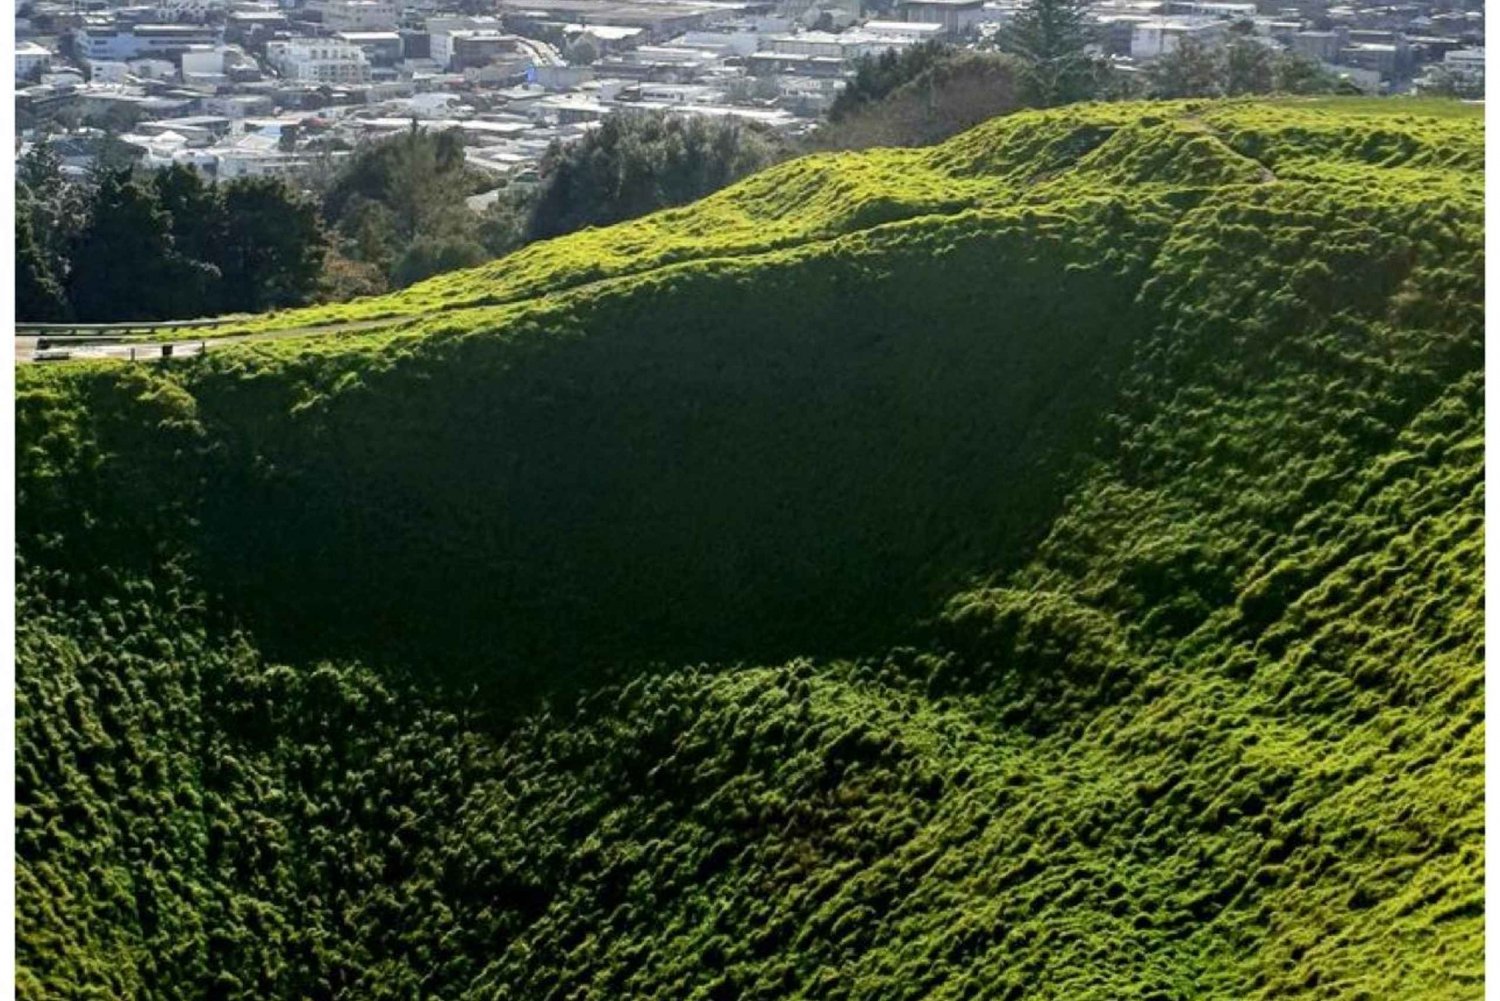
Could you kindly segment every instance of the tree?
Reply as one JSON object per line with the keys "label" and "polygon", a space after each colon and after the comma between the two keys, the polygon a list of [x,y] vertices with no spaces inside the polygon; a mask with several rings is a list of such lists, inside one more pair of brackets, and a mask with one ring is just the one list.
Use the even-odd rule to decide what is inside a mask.
{"label": "tree", "polygon": [[15,265],[16,271],[16,319],[37,322],[62,320],[67,317],[68,308],[61,284],[49,265],[45,254],[34,240],[30,215],[18,207],[15,223],[16,227]]}
{"label": "tree", "polygon": [[24,155],[16,163],[16,180],[35,192],[61,182],[61,160],[56,151],[49,142],[44,139],[32,144]]}
{"label": "tree", "polygon": [[1224,92],[1224,68],[1215,49],[1195,38],[1183,37],[1174,48],[1154,61],[1147,70],[1150,97],[1162,99],[1221,96]]}
{"label": "tree", "polygon": [[1085,50],[1091,39],[1087,23],[1088,6],[1085,0],[1030,0],[999,34],[999,47],[1021,59],[1026,68],[1024,95],[1030,104],[1045,107],[1089,99],[1097,92],[1100,65]]}
{"label": "tree", "polygon": [[1152,63],[1147,70],[1147,95],[1159,99],[1229,96],[1276,93],[1310,94],[1331,92],[1336,83],[1316,62],[1294,54],[1277,52],[1248,34],[1236,31],[1224,46],[1212,46],[1193,38],[1183,38],[1175,48]]}
{"label": "tree", "polygon": [[392,146],[383,199],[393,213],[399,238],[404,242],[414,241],[420,236],[434,236],[454,228],[462,228],[468,213],[464,198],[470,191],[464,170],[461,142],[455,133],[447,132],[438,133],[429,139],[413,124],[412,130]]}
{"label": "tree", "polygon": [[529,188],[512,186],[502,190],[496,200],[486,208],[480,217],[476,237],[492,257],[501,256],[525,244],[527,227],[535,196]]}
{"label": "tree", "polygon": [[376,265],[351,259],[342,255],[334,248],[325,255],[318,296],[319,301],[340,302],[359,297],[380,294],[389,290],[389,286],[384,269]]}
{"label": "tree", "polygon": [[394,268],[417,240],[476,243],[478,220],[465,203],[465,197],[478,191],[485,180],[465,166],[461,138],[454,132],[429,132],[413,123],[412,128],[396,136],[362,146],[342,165],[328,186],[322,200],[324,217],[339,237],[339,254],[355,261],[377,265],[394,279]]}
{"label": "tree", "polygon": [[491,257],[485,248],[474,240],[459,236],[451,238],[420,237],[408,246],[396,263],[392,271],[392,282],[397,287],[404,287],[440,273],[478,265]]}
{"label": "tree", "polygon": [[224,215],[217,192],[195,169],[179,164],[152,173],[151,184],[159,205],[168,215],[175,250],[187,257],[202,261],[215,261],[222,248]]}
{"label": "tree", "polygon": [[69,255],[72,265],[67,287],[77,318],[86,321],[157,319],[172,316],[184,298],[200,288],[202,268],[175,252],[170,229],[171,221],[149,188],[134,182],[129,171],[113,171],[102,176],[91,203],[88,222],[74,241]]}
{"label": "tree", "polygon": [[952,49],[942,42],[932,41],[909,47],[898,54],[895,50],[888,49],[876,56],[866,54],[857,61],[854,75],[836,97],[829,109],[828,118],[830,122],[837,123],[861,107],[882,99],[903,85],[915,79],[951,55]]}
{"label": "tree", "polygon": [[876,146],[914,146],[934,144],[998,115],[1009,113],[1021,107],[1020,80],[1025,70],[1014,57],[998,52],[955,52],[879,100],[864,104],[835,123],[827,124],[814,133],[810,145],[819,149],[860,149]]}
{"label": "tree", "polygon": [[1473,100],[1483,99],[1484,95],[1484,86],[1482,80],[1469,75],[1456,73],[1448,67],[1440,64],[1432,68],[1420,83],[1420,89],[1423,94]]}
{"label": "tree", "polygon": [[1295,53],[1282,52],[1273,59],[1273,91],[1277,93],[1300,94],[1330,93],[1337,87],[1337,81],[1315,59]]}
{"label": "tree", "polygon": [[88,190],[82,185],[68,182],[62,175],[60,158],[47,140],[34,143],[17,164],[16,205],[18,216],[23,213],[27,215],[35,247],[47,272],[59,282],[64,281],[69,269],[69,246],[86,224],[88,213]]}
{"label": "tree", "polygon": [[543,157],[541,172],[543,180],[529,222],[528,237],[533,240],[551,237],[592,225],[605,225],[698,199],[777,160],[782,153],[763,132],[733,119],[709,119],[631,112],[612,115],[582,139],[566,146],[554,143]]}
{"label": "tree", "polygon": [[570,66],[584,66],[593,64],[600,56],[596,45],[585,36],[567,47],[563,54],[565,59]]}
{"label": "tree", "polygon": [[396,135],[360,146],[341,166],[324,196],[322,208],[325,218],[334,226],[340,225],[351,202],[361,198],[387,204],[402,220],[402,236],[409,239],[426,216],[427,209],[443,201],[444,196],[460,199],[472,183],[466,170],[461,138],[453,131],[431,132],[418,126],[414,119],[409,130]]}
{"label": "tree", "polygon": [[224,218],[222,251],[216,258],[223,274],[223,308],[232,311],[257,311],[302,303],[312,297],[318,287],[327,243],[314,205],[294,193],[278,178],[244,178],[226,184],[221,191]]}
{"label": "tree", "polygon": [[1274,88],[1274,61],[1272,48],[1250,36],[1235,35],[1225,47],[1223,56],[1224,64],[1224,93],[1229,96],[1270,93]]}

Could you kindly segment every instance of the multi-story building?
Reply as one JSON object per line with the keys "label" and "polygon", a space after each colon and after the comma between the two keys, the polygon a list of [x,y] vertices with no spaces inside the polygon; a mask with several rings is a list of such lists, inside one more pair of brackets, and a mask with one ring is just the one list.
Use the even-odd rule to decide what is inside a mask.
{"label": "multi-story building", "polygon": [[208,25],[139,23],[135,24],[88,24],[75,35],[75,43],[79,55],[85,62],[102,61],[125,61],[143,57],[172,58],[196,46],[213,45],[218,41],[218,29]]}
{"label": "multi-story building", "polygon": [[450,16],[428,17],[426,24],[428,39],[427,57],[446,69],[451,63],[453,56],[453,35],[459,32],[503,32],[503,26],[498,18],[491,16]]}
{"label": "multi-story building", "polygon": [[516,37],[501,31],[490,29],[469,29],[452,32],[445,36],[449,57],[446,66],[453,71],[460,71],[470,68],[482,67],[518,54],[519,50]]}
{"label": "multi-story building", "polygon": [[278,40],[267,43],[267,58],[287,80],[304,83],[345,84],[368,83],[372,77],[370,64],[361,48],[340,39],[328,38],[301,38],[289,40]]}
{"label": "multi-story building", "polygon": [[52,52],[35,42],[25,41],[16,43],[15,54],[15,80],[31,80],[38,77],[50,67]]}

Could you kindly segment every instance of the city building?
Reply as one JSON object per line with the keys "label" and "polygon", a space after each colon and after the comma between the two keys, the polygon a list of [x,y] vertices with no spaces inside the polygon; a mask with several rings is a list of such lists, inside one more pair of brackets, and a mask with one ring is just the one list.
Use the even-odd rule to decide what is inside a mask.
{"label": "city building", "polygon": [[360,47],[336,38],[300,38],[284,41],[278,40],[267,43],[267,57],[280,71],[284,79],[297,82],[335,84],[361,84],[371,80],[371,65]]}
{"label": "city building", "polygon": [[945,34],[958,35],[974,27],[982,20],[984,0],[902,0],[899,7],[905,21],[909,22],[941,25]]}
{"label": "city building", "polygon": [[140,23],[130,24],[116,22],[89,24],[75,35],[75,46],[84,62],[103,61],[127,61],[142,57],[175,58],[194,46],[213,45],[218,42],[218,30],[210,25]]}
{"label": "city building", "polygon": [[24,41],[16,43],[15,52],[15,80],[37,80],[51,65],[52,55],[51,51],[35,42]]}

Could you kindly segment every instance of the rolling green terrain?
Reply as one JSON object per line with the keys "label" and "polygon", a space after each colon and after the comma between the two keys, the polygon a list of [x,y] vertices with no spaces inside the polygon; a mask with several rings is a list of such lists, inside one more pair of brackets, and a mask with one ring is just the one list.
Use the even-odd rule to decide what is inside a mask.
{"label": "rolling green terrain", "polygon": [[818,156],[780,165],[692,206],[550,242],[374,300],[253,320],[250,330],[389,318],[383,329],[228,346],[169,364],[86,363],[18,368],[17,954],[22,998],[1479,998],[1483,984],[1482,119],[1457,104],[1325,101],[1086,106],[1000,118],[934,148]]}

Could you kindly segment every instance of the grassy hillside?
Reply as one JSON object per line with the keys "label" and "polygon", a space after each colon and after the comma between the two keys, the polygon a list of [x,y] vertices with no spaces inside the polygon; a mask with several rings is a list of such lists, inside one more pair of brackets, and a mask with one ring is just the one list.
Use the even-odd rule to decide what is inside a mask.
{"label": "grassy hillside", "polygon": [[258,321],[266,328],[388,316],[388,329],[228,347],[166,366],[86,364],[19,371],[18,950],[23,996],[873,998],[1477,997],[1482,989],[1482,131],[1479,117],[1447,105],[1328,101],[1083,107],[1000,119],[930,149],[816,157],[783,165],[687,208],[565,238],[380,299]]}

